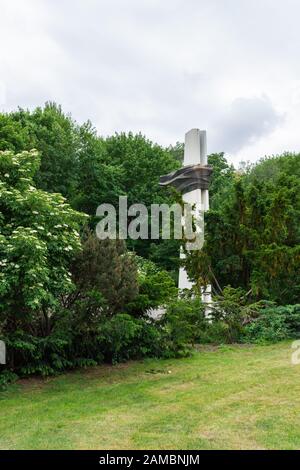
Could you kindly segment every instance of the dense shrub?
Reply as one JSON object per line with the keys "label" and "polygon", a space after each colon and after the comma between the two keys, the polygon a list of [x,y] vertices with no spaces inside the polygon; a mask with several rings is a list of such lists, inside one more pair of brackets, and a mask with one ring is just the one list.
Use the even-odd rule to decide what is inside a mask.
{"label": "dense shrub", "polygon": [[[106,362],[114,363],[132,359],[147,357],[161,357],[164,353],[163,331],[150,320],[137,319],[125,314],[118,314],[113,317],[102,318],[95,325],[89,324],[89,330],[73,323],[70,317],[65,324],[45,338],[33,336],[24,332],[16,332],[5,338],[8,350],[13,350],[18,363],[14,369],[19,376],[38,375],[46,376],[58,373],[68,369],[99,364]],[[0,374],[1,380],[6,381],[8,370]]]}
{"label": "dense shrub", "polygon": [[163,355],[164,349],[162,342],[162,335],[160,330],[151,320],[137,319],[127,314],[118,314],[111,319],[106,321],[99,329],[97,336],[97,340],[99,348],[103,353],[105,360],[113,363],[123,361],[130,359],[134,359],[146,357],[159,357]]}
{"label": "dense shrub", "polygon": [[204,307],[200,298],[196,297],[191,299],[176,299],[168,305],[166,312],[161,321],[165,333],[165,337],[169,342],[168,349],[170,354],[172,353],[178,356],[184,356],[189,354],[192,345],[199,342],[199,335],[207,328],[207,322],[205,318]]}
{"label": "dense shrub", "polygon": [[286,339],[293,338],[300,338],[300,305],[290,305],[286,306],[273,306],[262,310],[257,318],[244,327],[243,337],[244,341],[260,343],[267,342],[275,342]]}
{"label": "dense shrub", "polygon": [[91,298],[94,299],[94,306],[97,293],[102,295],[106,302],[106,307],[102,301],[101,305],[102,313],[109,315],[124,311],[125,306],[137,297],[139,289],[137,277],[137,268],[134,257],[130,255],[123,240],[99,240],[93,232],[89,231],[85,231],[82,244],[82,249],[74,258],[71,266],[72,278],[75,286],[74,290],[65,301],[68,308],[73,308],[75,303],[80,303],[80,309],[86,308],[88,314],[92,311]]}
{"label": "dense shrub", "polygon": [[147,314],[150,310],[165,306],[178,296],[178,290],[175,285],[175,281],[169,273],[158,266],[153,262],[132,254],[138,270],[138,294],[134,300],[128,303],[125,310],[130,314],[137,317]]}
{"label": "dense shrub", "polygon": [[14,373],[11,371],[3,369],[2,372],[0,369],[0,392],[6,390],[8,385],[14,382],[18,379],[18,376]]}
{"label": "dense shrub", "polygon": [[300,305],[280,306],[268,301],[261,301],[254,303],[247,303],[247,297],[242,289],[235,289],[228,287],[223,291],[223,295],[216,298],[211,307],[210,316],[205,316],[204,307],[199,297],[179,299],[169,304],[165,315],[161,321],[171,340],[174,353],[178,354],[178,351],[187,352],[192,345],[209,343],[222,344],[228,344],[238,342],[258,343],[263,342],[274,342],[286,339],[300,337]]}
{"label": "dense shrub", "polygon": [[188,297],[181,298],[174,301],[169,304],[162,322],[168,332],[175,352],[181,350],[183,354],[196,344],[217,343],[217,344],[238,342],[242,335],[243,327],[243,323],[251,311],[252,315],[255,308],[243,305],[243,300],[244,292],[240,289],[226,288],[221,296],[217,297],[211,307],[210,311],[205,313],[205,308],[200,296]]}
{"label": "dense shrub", "polygon": [[66,369],[72,367],[72,362],[68,356],[69,342],[69,338],[61,333],[53,331],[46,337],[33,336],[32,334],[20,330],[9,334],[5,337],[8,353],[9,364],[11,369],[21,376],[34,375],[32,374],[47,376]]}
{"label": "dense shrub", "polygon": [[86,217],[71,208],[60,194],[50,194],[35,188],[33,178],[39,166],[39,155],[34,151],[17,154],[8,151],[0,153],[0,318],[0,334],[9,345],[8,354],[9,365],[12,369],[20,367],[22,360],[21,350],[24,346],[24,355],[28,354],[31,342],[19,340],[17,349],[14,348],[14,336],[20,334],[26,337],[45,338],[51,334],[56,322],[57,314],[60,308],[60,297],[71,291],[73,286],[69,267],[72,259],[81,246],[78,230]]}
{"label": "dense shrub", "polygon": [[74,367],[101,363],[105,360],[113,362],[148,355],[161,355],[162,342],[159,329],[146,320],[138,320],[127,314],[122,314],[131,302],[133,313],[138,316],[143,315],[148,307],[161,305],[176,291],[172,277],[151,265],[151,269],[137,271],[135,257],[127,252],[123,240],[98,240],[91,232],[85,232],[82,245],[78,232],[86,217],[68,206],[60,194],[51,194],[35,188],[33,178],[39,167],[39,155],[35,152],[25,152],[15,155],[9,151],[0,153],[0,338],[5,341],[7,348],[7,368],[2,368],[1,381],[6,382],[12,371],[22,376],[34,374],[48,375]]}

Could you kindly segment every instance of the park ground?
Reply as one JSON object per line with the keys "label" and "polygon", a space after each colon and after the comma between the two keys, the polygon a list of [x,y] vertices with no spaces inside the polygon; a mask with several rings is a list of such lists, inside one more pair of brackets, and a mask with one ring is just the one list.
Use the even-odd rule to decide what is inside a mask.
{"label": "park ground", "polygon": [[0,449],[300,449],[300,366],[291,365],[291,342],[285,342],[276,345],[264,346],[228,346],[202,348],[190,358],[171,360],[150,360],[110,366],[104,366],[73,372],[53,378],[21,380],[0,395]]}

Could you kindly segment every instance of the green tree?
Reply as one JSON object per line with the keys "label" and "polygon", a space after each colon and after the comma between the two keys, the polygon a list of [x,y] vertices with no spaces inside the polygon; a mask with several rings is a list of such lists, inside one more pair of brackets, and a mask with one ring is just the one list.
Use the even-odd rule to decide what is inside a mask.
{"label": "green tree", "polygon": [[212,166],[213,170],[212,177],[209,188],[210,194],[210,206],[212,210],[217,209],[222,202],[227,196],[232,190],[234,180],[234,176],[235,172],[233,165],[228,164],[227,160],[223,152],[219,153],[215,153],[208,156],[208,164]]}
{"label": "green tree", "polygon": [[[84,236],[82,250],[74,259],[72,263],[71,270],[76,288],[72,294],[68,298],[68,307],[75,302],[80,302],[81,306],[88,310],[88,305],[96,305],[95,300],[99,299],[100,303],[96,309],[102,315],[112,315],[124,311],[125,305],[136,297],[138,293],[137,272],[136,264],[133,256],[126,251],[126,243],[122,240],[99,240],[93,232],[87,231]],[[91,309],[91,316],[96,312]]]}
{"label": "green tree", "polygon": [[0,279],[0,323],[5,334],[22,330],[34,335],[45,336],[49,334],[55,320],[55,312],[59,304],[59,297],[72,289],[71,274],[68,267],[74,255],[81,247],[78,231],[81,223],[85,220],[85,216],[73,210],[60,194],[50,194],[38,189],[34,185],[33,179],[40,165],[40,159],[38,153],[34,151],[15,154],[10,151],[0,152],[0,262],[1,266]]}
{"label": "green tree", "polygon": [[300,234],[299,230],[300,210],[300,200],[299,155],[284,154],[280,157],[264,159],[244,173],[234,175],[232,181],[227,188],[225,195],[221,188],[219,192],[222,197],[217,196],[218,205],[206,215],[206,239],[203,252],[193,252],[189,258],[188,265],[191,276],[200,282],[212,282],[215,292],[229,284],[235,287],[241,287],[251,292],[255,299],[266,299],[275,301],[281,304],[299,302],[300,290]]}
{"label": "green tree", "polygon": [[[179,155],[182,147],[178,144],[175,151],[152,143],[140,134],[117,134],[106,139],[99,137],[90,121],[80,126],[55,103],[47,103],[43,108],[37,108],[32,112],[20,109],[13,113],[0,115],[0,149],[10,149],[15,151],[28,150],[35,148],[41,153],[41,165],[35,176],[35,184],[41,189],[51,192],[60,192],[65,196],[73,208],[89,213],[91,228],[95,223],[96,208],[103,203],[112,203],[117,209],[119,196],[128,196],[128,203],[145,203],[149,210],[152,203],[171,203],[175,201],[173,192],[159,188],[159,177],[181,166]],[[136,251],[141,255],[152,259],[168,270],[176,271],[179,246],[179,242],[137,240],[128,244],[129,248]]]}
{"label": "green tree", "polygon": [[97,132],[89,121],[77,129],[79,142],[78,157],[78,165],[77,186],[76,191],[69,194],[69,198],[72,205],[77,209],[88,213],[91,217],[95,216],[97,208],[101,203],[111,203],[117,206],[119,195],[124,195],[124,188],[122,184],[123,172],[121,168],[111,163],[107,150],[105,141],[97,135]]}
{"label": "green tree", "polygon": [[64,114],[60,106],[53,103],[46,103],[44,108],[37,108],[32,112],[21,109],[15,112],[0,115],[0,150],[11,150],[16,152],[24,150],[30,150],[34,148],[39,151],[41,158],[41,162],[39,168],[34,177],[36,185],[41,189],[51,192],[59,192],[65,196],[68,197],[76,191],[79,171],[78,170],[78,155],[80,148],[80,141],[78,135],[78,127],[71,117]]}
{"label": "green tree", "polygon": [[20,151],[34,147],[34,145],[29,146],[30,140],[31,142],[29,128],[24,123],[19,120],[15,119],[15,114],[11,113],[12,114],[0,114],[0,150],[10,150],[16,152]]}
{"label": "green tree", "polygon": [[170,274],[151,261],[138,256],[134,254],[134,258],[138,268],[138,281],[139,291],[136,298],[126,306],[126,312],[134,316],[141,316],[149,312],[149,310],[165,306],[178,295],[178,289],[176,288],[174,280]]}

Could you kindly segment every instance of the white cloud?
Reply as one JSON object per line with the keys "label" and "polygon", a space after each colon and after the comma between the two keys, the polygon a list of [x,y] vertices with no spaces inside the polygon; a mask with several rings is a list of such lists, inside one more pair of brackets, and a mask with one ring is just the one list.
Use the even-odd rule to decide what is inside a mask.
{"label": "white cloud", "polygon": [[122,130],[142,131],[150,138],[165,145],[181,140],[188,129],[194,127],[207,128],[209,151],[229,151],[233,162],[243,158],[254,160],[264,154],[277,153],[287,149],[300,151],[300,136],[298,129],[300,122],[300,76],[298,20],[300,12],[299,0],[252,0],[246,3],[239,0],[166,0],[99,0],[0,0],[0,65],[2,109],[7,110],[15,109],[18,105],[31,108],[49,100],[56,100],[79,121],[90,119],[95,123],[100,133],[105,135]]}
{"label": "white cloud", "polygon": [[267,96],[263,95],[262,97],[242,98],[237,98],[232,102],[230,107],[223,112],[215,123],[215,145],[216,149],[222,147],[224,151],[229,152],[236,153],[246,146],[250,146],[259,139],[267,136],[273,132],[279,125],[283,123],[284,117],[276,112],[270,100]]}

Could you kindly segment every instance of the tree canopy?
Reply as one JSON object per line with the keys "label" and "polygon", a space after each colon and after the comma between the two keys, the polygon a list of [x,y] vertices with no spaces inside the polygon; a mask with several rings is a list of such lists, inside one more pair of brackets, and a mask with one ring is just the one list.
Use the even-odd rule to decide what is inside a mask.
{"label": "tree canopy", "polygon": [[[241,172],[228,163],[224,153],[209,154],[208,161],[214,170],[210,188],[210,210],[206,215],[206,240],[204,250],[200,253],[193,253],[188,262],[190,274],[200,284],[211,281],[216,291],[228,285],[246,288],[256,296],[279,300],[283,302],[296,300],[299,296],[299,186],[300,174],[299,155],[287,154],[266,158],[254,165],[244,165]],[[47,103],[44,107],[29,111],[20,109],[16,112],[0,115],[0,149],[18,152],[35,148],[40,152],[41,164],[33,177],[37,188],[50,192],[60,192],[74,209],[87,213],[90,217],[90,226],[94,227],[97,206],[103,203],[112,203],[118,209],[118,197],[126,195],[129,203],[143,203],[149,208],[152,203],[172,203],[179,200],[174,191],[158,188],[159,177],[181,166],[184,149],[182,142],[166,148],[153,143],[140,134],[123,133],[104,138],[99,136],[90,122],[79,125],[55,103]],[[177,276],[179,244],[178,240],[127,240],[128,248],[153,261],[173,273],[174,280]]]}
{"label": "tree canopy", "polygon": [[285,154],[281,156],[264,159],[244,173],[230,173],[229,183],[218,187],[217,196],[213,195],[213,202],[218,201],[207,215],[205,247],[201,253],[194,253],[190,256],[189,265],[191,276],[203,282],[212,282],[216,290],[227,285],[249,289],[254,297],[273,300],[279,303],[296,303],[300,299],[300,233],[299,229],[300,211],[300,180],[299,176],[300,166],[300,155]]}

